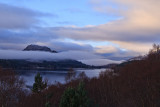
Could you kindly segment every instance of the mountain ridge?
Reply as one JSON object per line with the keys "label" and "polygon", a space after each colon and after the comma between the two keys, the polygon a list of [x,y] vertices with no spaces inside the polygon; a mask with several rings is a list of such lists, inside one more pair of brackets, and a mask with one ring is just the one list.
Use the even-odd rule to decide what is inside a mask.
{"label": "mountain ridge", "polygon": [[22,50],[25,51],[42,51],[54,53],[58,53],[56,52],[58,51],[52,50],[46,46],[42,46],[31,44],[32,45],[28,45],[25,49]]}

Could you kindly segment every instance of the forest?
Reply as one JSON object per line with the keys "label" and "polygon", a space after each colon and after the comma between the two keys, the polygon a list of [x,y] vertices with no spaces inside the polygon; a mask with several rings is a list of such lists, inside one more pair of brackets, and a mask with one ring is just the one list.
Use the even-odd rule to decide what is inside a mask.
{"label": "forest", "polygon": [[87,65],[75,60],[67,60],[51,61],[32,61],[20,59],[19,60],[15,59],[0,59],[0,65],[4,68],[9,68],[13,70],[59,70],[71,68],[98,68],[98,66],[96,67],[97,66],[93,66]]}

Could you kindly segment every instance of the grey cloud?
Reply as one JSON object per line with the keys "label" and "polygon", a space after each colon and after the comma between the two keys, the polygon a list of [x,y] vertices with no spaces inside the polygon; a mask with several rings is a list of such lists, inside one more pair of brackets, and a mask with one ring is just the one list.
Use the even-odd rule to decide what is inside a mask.
{"label": "grey cloud", "polygon": [[31,10],[26,8],[13,6],[5,4],[1,4],[0,2],[0,28],[7,29],[19,29],[30,28],[30,27],[35,25],[39,23],[40,23],[40,19],[38,18],[50,16],[55,16],[47,13],[43,13],[36,11]]}
{"label": "grey cloud", "polygon": [[33,60],[31,59],[36,60],[55,60],[70,59],[81,60],[86,59],[99,58],[103,58],[100,56],[98,56],[88,52],[78,51],[69,51],[57,53],[42,52],[38,51],[40,52],[36,51],[23,51],[7,50],[0,50],[1,56],[0,54],[0,59],[29,59]]}
{"label": "grey cloud", "polygon": [[126,60],[130,59],[134,57],[140,56],[142,55],[137,52],[131,51],[124,51],[126,52],[122,51],[117,51],[119,52],[109,53],[99,54],[101,55],[108,59],[113,60],[121,61],[122,60]]}
{"label": "grey cloud", "polygon": [[54,49],[58,51],[66,51],[71,50],[84,51],[92,52],[94,50],[92,46],[90,45],[80,45],[75,43],[67,42],[53,41],[55,42],[50,43],[50,46]]}
{"label": "grey cloud", "polygon": [[[99,62],[99,65],[105,65],[109,63],[110,62],[118,62],[116,61],[110,60],[104,59],[104,57],[93,54],[93,53],[81,51],[71,51],[56,53],[52,54],[54,53],[45,52],[29,51],[23,51],[7,50],[0,50],[1,56],[0,54],[0,59],[23,59],[36,61],[39,60],[49,60],[47,61],[60,60],[69,59],[78,60],[83,62],[87,64],[94,65],[98,62],[97,61],[103,60],[104,63],[101,62],[101,64]],[[92,59],[92,63],[90,62]]]}
{"label": "grey cloud", "polygon": [[[160,42],[160,20],[159,8],[160,2],[153,0],[140,0],[142,1],[136,0],[91,0],[95,5],[94,4],[93,9],[96,4],[96,7],[100,8],[100,12],[104,13],[108,11],[108,3],[113,3],[115,7],[115,5],[121,6],[117,7],[120,11],[117,12],[121,15],[121,19],[115,20],[111,22],[104,24],[96,26],[90,27],[80,27],[82,28],[71,27],[51,28],[52,32],[62,37],[71,38],[76,40],[80,40],[101,41],[109,41],[115,44],[119,45],[120,48],[125,48],[125,49],[137,52],[146,52],[150,48],[151,44]],[[114,13],[114,9],[110,8],[109,12]],[[125,6],[127,8],[125,9],[120,9],[121,7]],[[107,1],[107,4],[103,3]],[[104,8],[100,7],[104,6]]]}
{"label": "grey cloud", "polygon": [[160,33],[158,29],[153,30],[151,29],[146,30],[142,29],[133,29],[135,28],[128,30],[122,30],[122,27],[127,27],[125,26],[119,26],[119,24],[117,28],[117,26],[109,26],[109,24],[103,24],[105,25],[101,25],[93,27],[74,28],[68,27],[56,27],[51,28],[53,33],[54,33],[60,36],[65,37],[71,38],[77,40],[85,40],[102,41],[119,41],[142,42],[155,42],[160,40]]}
{"label": "grey cloud", "polygon": [[89,59],[87,60],[79,60],[82,62],[88,65],[92,65],[99,66],[110,64],[116,64],[114,63],[119,64],[123,62],[123,60],[118,61],[106,59]]}
{"label": "grey cloud", "polygon": [[18,44],[23,43],[44,42],[49,41],[51,38],[54,39],[59,37],[55,35],[46,29],[39,28],[35,30],[23,30],[16,32],[17,31],[5,30],[0,29],[0,42],[3,43],[13,43]]}
{"label": "grey cloud", "polygon": [[30,44],[34,44],[43,45],[43,44],[51,48],[52,48],[57,51],[62,51],[75,50],[92,51],[93,51],[93,47],[91,45],[83,44],[80,45],[80,44],[70,42],[60,41],[58,39],[59,37],[55,34],[51,32],[50,31],[50,30],[43,28],[38,28],[34,31],[30,30],[26,31],[27,30],[17,32],[13,31],[5,30],[0,30],[0,48],[3,49],[17,49],[21,50],[26,47],[26,46]]}
{"label": "grey cloud", "polygon": [[9,50],[9,49],[14,50],[23,50],[25,46],[26,48],[27,44],[23,43],[24,44],[20,44],[16,43],[18,44],[12,43],[0,43],[0,49]]}

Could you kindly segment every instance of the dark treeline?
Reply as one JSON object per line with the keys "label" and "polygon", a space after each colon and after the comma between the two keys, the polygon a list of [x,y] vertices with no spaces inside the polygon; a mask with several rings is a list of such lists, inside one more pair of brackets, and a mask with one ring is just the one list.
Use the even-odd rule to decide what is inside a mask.
{"label": "dark treeline", "polygon": [[15,70],[61,70],[69,68],[95,68],[97,67],[87,65],[75,60],[68,60],[52,61],[35,61],[19,60],[15,60],[7,59],[9,60],[5,59],[7,60],[3,59],[0,59],[0,66],[2,66],[4,68],[9,68]]}
{"label": "dark treeline", "polygon": [[[76,98],[81,100],[82,95],[76,94],[80,92],[85,93],[84,96],[88,102],[81,102],[87,104],[84,106],[77,105],[75,106],[69,106],[72,107],[108,107],[160,107],[160,100],[159,102],[160,96],[160,49],[159,45],[154,45],[153,49],[149,52],[149,54],[144,57],[140,60],[131,61],[131,62],[123,64],[120,66],[115,67],[113,71],[109,71],[103,72],[100,74],[98,78],[87,78],[84,73],[80,74],[77,78],[71,79],[65,84],[62,84],[58,83],[50,86],[37,93],[34,92],[30,94],[26,95],[24,95],[20,94],[20,98],[18,95],[16,102],[12,102],[8,101],[7,104],[3,104],[3,106],[4,107],[4,105],[10,105],[9,103],[15,103],[17,107],[62,107],[61,103],[63,102],[62,99],[66,99],[63,97],[66,95],[72,98],[73,97],[72,103],[68,99],[66,103],[67,104],[73,104],[75,100],[79,103],[80,102],[74,99],[76,99]],[[83,88],[82,86],[83,91],[77,91],[79,88],[81,83],[84,83]],[[10,93],[10,96],[14,95],[14,93]],[[3,98],[4,97],[0,97],[2,100]],[[77,96],[81,96],[81,97],[77,97]],[[5,106],[7,107],[11,107],[9,106]],[[1,71],[2,73],[2,68]]]}

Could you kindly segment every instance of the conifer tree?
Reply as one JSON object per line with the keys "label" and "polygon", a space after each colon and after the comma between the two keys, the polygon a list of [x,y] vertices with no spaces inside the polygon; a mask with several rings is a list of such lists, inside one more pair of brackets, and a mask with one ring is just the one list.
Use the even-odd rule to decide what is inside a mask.
{"label": "conifer tree", "polygon": [[66,89],[61,99],[60,103],[60,107],[91,107],[89,98],[88,97],[84,87],[84,83],[82,81],[77,88],[73,88],[69,87],[70,88]]}
{"label": "conifer tree", "polygon": [[79,106],[77,107],[90,107],[90,100],[87,95],[87,93],[84,86],[84,82],[80,82],[78,87],[77,90],[77,99],[78,97],[77,101],[78,99],[78,104]]}
{"label": "conifer tree", "polygon": [[47,83],[42,81],[42,75],[41,77],[40,73],[36,73],[38,74],[35,76],[35,84],[34,82],[32,91],[36,93],[40,93],[41,91],[47,87]]}

